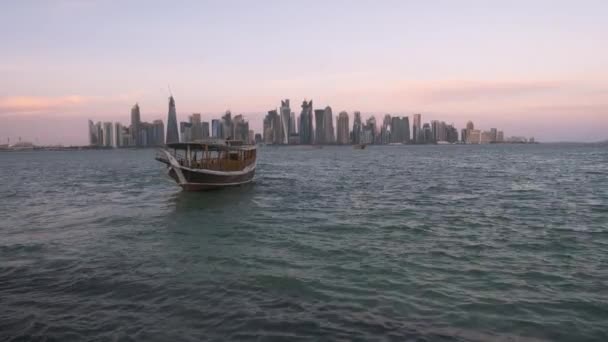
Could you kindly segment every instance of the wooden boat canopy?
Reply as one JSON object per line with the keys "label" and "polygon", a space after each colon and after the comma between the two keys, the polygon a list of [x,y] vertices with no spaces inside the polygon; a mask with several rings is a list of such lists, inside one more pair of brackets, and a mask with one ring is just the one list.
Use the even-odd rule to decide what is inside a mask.
{"label": "wooden boat canopy", "polygon": [[176,150],[186,150],[190,149],[190,151],[214,151],[237,150],[251,150],[256,149],[256,145],[245,145],[242,141],[238,140],[232,140],[215,139],[211,140],[207,140],[191,142],[187,142],[171,143],[167,144],[168,148]]}
{"label": "wooden boat canopy", "polygon": [[249,172],[248,170],[255,168],[257,152],[256,145],[245,145],[241,140],[214,140],[174,143],[167,144],[165,149],[158,152],[155,159],[170,166],[172,165],[172,159],[175,163],[175,167],[187,168],[191,170],[206,170],[224,172]]}

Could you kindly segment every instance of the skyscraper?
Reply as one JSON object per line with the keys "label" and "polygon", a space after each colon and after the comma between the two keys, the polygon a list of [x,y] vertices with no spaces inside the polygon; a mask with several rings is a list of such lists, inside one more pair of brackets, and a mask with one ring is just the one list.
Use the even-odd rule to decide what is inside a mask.
{"label": "skyscraper", "polygon": [[295,112],[291,112],[289,126],[289,134],[290,136],[296,134],[297,134],[296,125],[296,121]]}
{"label": "skyscraper", "polygon": [[112,144],[116,147],[121,147],[123,143],[124,138],[123,137],[123,128],[121,123],[117,122],[114,125],[114,144]]}
{"label": "skyscraper", "polygon": [[181,132],[180,136],[181,140],[180,142],[191,142],[192,140],[192,124],[189,122],[180,122],[180,132]]}
{"label": "skyscraper", "polygon": [[267,144],[282,144],[283,142],[282,135],[281,137],[282,127],[281,119],[276,109],[268,111],[264,121],[263,128],[264,142]]}
{"label": "skyscraper", "polygon": [[431,126],[431,133],[433,143],[438,141],[439,121],[437,120],[432,120],[430,124]]}
{"label": "skyscraper", "polygon": [[281,100],[280,114],[281,122],[281,131],[280,129],[281,143],[284,144],[288,144],[289,133],[291,114],[290,103],[289,99],[284,99],[286,100]]}
{"label": "skyscraper", "polygon": [[387,144],[390,142],[391,130],[391,125],[392,119],[390,115],[391,114],[386,114],[383,119],[383,122],[381,128],[381,134],[380,138],[381,140],[381,144]]}
{"label": "skyscraper", "polygon": [[296,132],[298,133],[298,137],[299,139],[299,134],[301,131],[301,124],[300,115],[299,115],[295,118],[296,124]]}
{"label": "skyscraper", "polygon": [[349,142],[349,117],[347,113],[348,112],[343,111],[341,112],[340,112],[338,116],[337,127],[337,143],[342,145],[350,143]]}
{"label": "skyscraper", "polygon": [[97,146],[103,146],[103,127],[101,122],[97,122],[95,125],[96,134],[97,138]]}
{"label": "skyscraper", "polygon": [[437,137],[437,141],[440,142],[444,142],[448,141],[448,131],[447,129],[448,125],[443,121],[441,121],[439,125],[439,129]]}
{"label": "skyscraper", "polygon": [[272,120],[272,139],[273,137],[272,143],[275,144],[282,144],[284,143],[282,122],[280,114],[275,110],[268,112],[271,116]]}
{"label": "skyscraper", "polygon": [[362,127],[361,114],[358,110],[354,112],[354,117],[352,135],[352,140],[353,144],[360,144],[361,142],[361,135]]}
{"label": "skyscraper", "polygon": [[461,141],[462,143],[466,143],[467,141],[467,136],[468,130],[466,128],[462,128],[464,129],[461,129]]}
{"label": "skyscraper", "polygon": [[217,119],[212,119],[212,138],[221,138],[222,136],[222,130],[221,121]]}
{"label": "skyscraper", "polygon": [[491,142],[495,142],[499,139],[496,138],[498,138],[497,133],[498,132],[496,128],[491,128],[490,132],[491,136]]}
{"label": "skyscraper", "polygon": [[103,125],[103,145],[106,147],[112,147],[114,142],[113,141],[113,126],[111,122],[104,122]]}
{"label": "skyscraper", "polygon": [[101,137],[98,135],[98,131],[96,126],[91,119],[88,121],[89,129],[89,145],[92,146],[97,146]]}
{"label": "skyscraper", "polygon": [[315,144],[325,144],[326,142],[326,138],[325,136],[326,132],[324,115],[325,117],[325,110],[321,109],[317,109],[319,110],[314,110],[315,118]]}
{"label": "skyscraper", "polygon": [[455,125],[451,124],[446,126],[446,141],[450,143],[456,143],[458,140],[458,130],[453,126]]}
{"label": "skyscraper", "polygon": [[202,139],[209,138],[209,122],[202,122],[202,126],[201,124],[202,130]]}
{"label": "skyscraper", "polygon": [[248,140],[249,126],[248,122],[244,119],[242,115],[236,115],[233,120],[234,131],[234,135],[233,139],[238,140],[245,142],[249,141]]}
{"label": "skyscraper", "polygon": [[176,111],[175,102],[173,96],[170,96],[169,101],[168,117],[167,124],[166,144],[179,142],[179,135],[176,115]]}
{"label": "skyscraper", "polygon": [[419,139],[421,143],[429,143],[433,142],[432,131],[431,126],[427,123],[425,123],[422,128],[421,131],[421,139]]}
{"label": "skyscraper", "polygon": [[301,107],[302,109],[300,116],[300,130],[299,128],[300,142],[302,144],[313,144],[313,113],[312,100],[308,101],[304,100]]}
{"label": "skyscraper", "polygon": [[412,138],[415,144],[416,143],[422,143],[421,138],[423,137],[423,133],[421,129],[421,114],[414,114],[413,123],[413,134]]}
{"label": "skyscraper", "polygon": [[314,124],[313,126],[314,118],[313,102],[311,98],[308,104],[309,109],[308,112],[308,133],[309,137],[308,138],[309,144],[313,144],[314,142]]}
{"label": "skyscraper", "polygon": [[202,133],[201,114],[199,113],[193,113],[190,117],[190,122],[192,125],[192,140],[194,141],[203,139],[202,138]]}
{"label": "skyscraper", "polygon": [[475,143],[478,143],[480,139],[480,137],[473,137],[471,141],[470,140],[469,138],[471,135],[471,133],[474,129],[474,125],[472,121],[468,121],[466,125],[465,134],[464,132],[463,142],[468,143],[473,143],[472,141],[476,141]]}
{"label": "skyscraper", "polygon": [[481,132],[482,131],[473,129],[469,130],[467,128],[467,143],[470,144],[479,144],[481,139]]}
{"label": "skyscraper", "polygon": [[248,135],[248,141],[247,141],[244,143],[251,144],[255,144],[255,135],[253,130],[249,130]]}
{"label": "skyscraper", "polygon": [[400,143],[402,138],[401,137],[401,118],[394,115],[391,119],[390,128],[391,126],[390,143]]}
{"label": "skyscraper", "polygon": [[369,144],[373,143],[373,139],[372,132],[368,127],[367,125],[363,125],[362,132],[361,130],[360,143],[363,144]]}
{"label": "skyscraper", "polygon": [[391,118],[390,137],[390,143],[408,143],[410,138],[409,129],[409,117],[398,117],[396,116]]}
{"label": "skyscraper", "polygon": [[431,122],[432,138],[432,142],[443,142],[448,141],[447,136],[446,123],[442,121],[434,120]]}
{"label": "skyscraper", "polygon": [[272,144],[273,142],[273,123],[274,119],[272,116],[273,114],[276,115],[276,111],[269,111],[264,119],[263,124],[263,140],[265,144]]}
{"label": "skyscraper", "polygon": [[140,109],[138,103],[137,103],[132,107],[131,112],[131,127],[133,142],[135,146],[140,147],[142,146],[142,138],[140,135],[141,126],[140,113]]}
{"label": "skyscraper", "polygon": [[502,131],[498,131],[497,133],[497,137],[496,142],[501,143],[505,142],[504,141],[504,132]]}
{"label": "skyscraper", "polygon": [[153,125],[149,123],[145,122],[142,122],[140,128],[140,136],[142,140],[141,146],[143,147],[152,146],[154,145],[154,134]]}
{"label": "skyscraper", "polygon": [[222,138],[224,139],[228,139],[233,138],[234,134],[234,130],[232,120],[231,113],[228,109],[222,117]]}
{"label": "skyscraper", "polygon": [[492,142],[493,136],[492,132],[490,131],[482,131],[481,133],[480,140],[480,144],[488,144]]}
{"label": "skyscraper", "polygon": [[164,144],[165,138],[165,130],[163,121],[159,119],[153,121],[152,126],[151,128],[153,132],[152,136],[153,138],[151,142],[149,142],[150,147],[151,146],[161,146]]}
{"label": "skyscraper", "polygon": [[366,136],[365,141],[361,142],[362,143],[369,144],[373,144],[377,142],[377,126],[375,117],[372,115],[366,120],[366,124],[363,130],[364,131]]}
{"label": "skyscraper", "polygon": [[332,110],[330,106],[327,106],[325,109],[324,117],[325,139],[326,143],[330,144],[335,143],[335,132],[333,122],[333,117]]}
{"label": "skyscraper", "polygon": [[300,143],[300,139],[299,137],[297,127],[298,129],[299,124],[297,124],[296,116],[295,112],[291,112],[289,124],[289,126],[288,143],[291,145],[295,145]]}
{"label": "skyscraper", "polygon": [[132,137],[129,128],[129,127],[122,126],[121,139],[121,147],[133,146]]}
{"label": "skyscraper", "polygon": [[403,134],[403,143],[409,143],[411,138],[410,133],[410,125],[409,118],[410,117],[406,116],[402,118]]}

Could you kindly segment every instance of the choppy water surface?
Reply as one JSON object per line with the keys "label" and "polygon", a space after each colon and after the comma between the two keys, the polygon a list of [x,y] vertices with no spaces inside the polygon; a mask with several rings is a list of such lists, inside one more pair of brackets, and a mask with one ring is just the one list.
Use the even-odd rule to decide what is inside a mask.
{"label": "choppy water surface", "polygon": [[191,341],[214,339],[396,340],[463,341],[608,340],[608,151],[601,147],[543,145],[535,146],[372,146],[365,150],[335,147],[261,148],[255,185],[210,193],[184,193],[164,175],[151,150],[1,153],[0,159],[0,338],[60,341],[104,340]]}

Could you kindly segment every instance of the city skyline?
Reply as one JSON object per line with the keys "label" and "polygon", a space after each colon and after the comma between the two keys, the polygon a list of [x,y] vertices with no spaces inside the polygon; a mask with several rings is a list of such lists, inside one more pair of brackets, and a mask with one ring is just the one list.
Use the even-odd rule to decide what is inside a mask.
{"label": "city skyline", "polygon": [[[269,105],[281,97],[297,100],[313,98],[317,109],[332,106],[334,119],[341,111],[375,114],[380,123],[385,112],[410,117],[416,112],[463,127],[469,119],[485,127],[503,127],[507,131],[548,141],[595,141],[608,139],[605,129],[608,123],[608,71],[605,67],[608,51],[603,42],[608,25],[602,15],[608,11],[608,3],[603,1],[561,2],[539,0],[534,2],[514,1],[504,5],[472,0],[464,4],[393,1],[343,3],[314,1],[302,2],[263,1],[255,4],[242,1],[227,3],[185,1],[178,6],[168,3],[130,2],[60,0],[44,2],[24,1],[0,4],[0,36],[3,42],[3,56],[0,66],[0,140],[23,138],[43,144],[86,144],[86,119],[94,117],[103,122],[123,120],[125,109],[139,101],[143,121],[165,117],[169,83],[180,100],[177,122],[194,112],[207,121],[226,110],[247,115],[257,133]],[[294,25],[309,17],[318,18],[316,25]],[[324,53],[301,53],[303,45]],[[299,103],[291,102],[291,112],[300,113]],[[76,121],[82,129],[73,129]]]}
{"label": "city skyline", "polygon": [[[88,120],[89,147],[156,147],[177,142],[195,142],[210,138],[240,140],[248,144],[295,145],[348,145],[375,144],[379,145],[398,144],[453,144],[532,143],[537,142],[534,137],[515,136],[509,137],[496,127],[488,130],[475,129],[474,123],[470,121],[459,131],[455,125],[438,120],[423,123],[422,113],[414,114],[411,128],[409,116],[385,114],[379,126],[374,115],[370,115],[363,124],[360,111],[353,112],[352,131],[349,124],[351,116],[344,110],[334,117],[331,105],[321,109],[314,109],[312,100],[302,102],[302,112],[298,115],[290,109],[290,99],[282,99],[279,109],[270,109],[264,118],[262,132],[258,133],[251,129],[247,118],[241,114],[233,116],[231,111],[226,111],[220,118],[202,122],[200,113],[192,113],[187,120],[179,122],[179,131],[175,129],[177,109],[174,97],[170,96],[168,100],[167,122],[170,122],[165,133],[163,119],[157,119],[150,123],[141,121],[139,102],[131,108],[131,125],[125,126],[118,122],[96,122]],[[21,145],[31,146],[31,143],[20,141]],[[310,116],[314,112],[314,121]]]}
{"label": "city skyline", "polygon": [[[130,122],[127,118],[128,114],[117,113],[106,115],[68,115],[63,117],[49,119],[44,126],[35,126],[39,119],[36,115],[28,115],[15,122],[9,121],[10,117],[0,116],[0,120],[8,125],[0,125],[0,143],[6,143],[7,139],[14,142],[20,139],[48,145],[58,144],[65,145],[87,145],[88,139],[86,134],[87,120],[94,117],[102,121],[118,122],[124,125]],[[435,112],[423,112],[429,121],[442,120],[453,124],[457,127],[464,127],[468,121],[474,120],[484,127],[500,126],[511,132],[517,132],[522,136],[533,136],[544,142],[594,142],[608,140],[608,134],[604,133],[608,123],[599,122],[595,123],[593,121],[588,124],[583,120],[575,119],[582,124],[570,127],[570,131],[552,128],[551,121],[559,118],[546,118],[545,125],[541,126],[537,123],[533,125],[526,125],[520,124],[526,117],[517,117],[512,120],[508,118],[492,119],[463,114]],[[345,111],[351,115],[350,120],[355,112],[359,112],[365,118],[373,116],[380,122],[385,114],[404,116],[409,116],[410,120],[420,111],[411,110],[395,111],[368,111],[339,109],[333,116],[333,125],[337,124],[336,119],[337,113]],[[192,112],[200,114],[202,121],[210,122],[226,111],[210,112],[193,109],[186,111],[178,110],[176,117],[177,122],[187,121]],[[252,124],[252,129],[257,133],[263,133],[263,119],[267,112],[235,111],[245,116]],[[142,121],[152,121],[161,117],[166,125],[166,112],[156,111],[148,111],[144,109],[141,114]],[[49,128],[62,133],[53,136],[48,134]],[[562,135],[555,135],[555,131],[562,132]],[[15,126],[9,126],[12,122]],[[592,133],[595,129],[598,133]],[[292,107],[292,111],[296,109]]]}
{"label": "city skyline", "polygon": [[[303,101],[301,114],[297,114],[289,107],[290,99],[279,100],[282,105],[263,114],[257,113],[250,114],[240,113],[234,118],[246,121],[247,127],[245,137],[249,134],[264,136],[265,123],[270,113],[276,113],[274,126],[275,134],[281,134],[280,142],[272,142],[285,145],[308,144],[337,144],[340,122],[339,115],[333,114],[331,105],[315,110],[312,99]],[[222,113],[181,113],[176,108],[172,94],[168,99],[169,109],[165,114],[148,115],[143,119],[152,119],[150,123],[143,121],[139,102],[135,103],[130,110],[130,121],[123,116],[114,120],[97,121],[97,125],[105,125],[109,123],[117,125],[112,136],[116,140],[120,129],[128,130],[141,124],[144,130],[140,134],[146,135],[145,130],[159,124],[175,121],[177,128],[173,139],[169,137],[172,129],[167,127],[161,130],[168,135],[167,142],[188,141],[208,137],[223,137],[222,126],[226,120],[231,121],[232,110],[227,110]],[[350,139],[356,139],[357,133],[352,133],[359,117],[360,126],[370,125],[370,119],[380,138],[386,126],[397,127],[399,138],[394,135],[386,140],[371,142],[384,144],[406,142],[417,143],[419,135],[416,130],[424,134],[423,122],[433,133],[433,141],[460,141],[463,133],[473,121],[467,119],[466,124],[458,125],[435,116],[425,114],[422,120],[422,113],[407,114],[399,113],[364,113],[355,110],[351,112],[340,110],[338,114],[345,114],[347,122],[352,122],[349,127]],[[38,139],[27,139],[27,136],[10,137],[5,142],[14,143],[19,141],[32,142],[36,145],[52,145],[78,146],[93,145],[90,132],[99,128],[92,129],[93,121],[87,117],[89,134],[84,134],[86,142],[75,144],[64,144],[60,143],[40,144]],[[435,125],[442,123],[443,130],[451,129],[450,133],[458,139],[437,139]],[[112,146],[152,146],[149,144],[142,144],[140,136],[133,138],[129,136],[134,141],[126,144],[112,144]],[[541,141],[536,133],[524,134],[517,134],[507,138],[527,139],[531,138],[535,141]],[[493,134],[494,140],[483,138],[483,133],[490,132],[477,129],[474,133],[479,135],[480,140],[496,141],[496,133]],[[302,114],[306,118],[311,112],[312,120],[306,125],[302,126]],[[301,128],[311,129],[312,135],[301,135]],[[186,128],[188,139],[182,140]],[[599,142],[608,141],[599,139],[588,142]],[[404,131],[402,127],[408,127],[412,131]],[[320,123],[315,121],[315,111],[318,119]],[[477,126],[495,127],[481,124]],[[284,129],[288,129],[288,134],[284,134]],[[450,136],[444,131],[444,137]],[[71,126],[73,131],[74,125],[72,121]],[[263,117],[258,122],[257,117]],[[319,130],[321,128],[321,134],[319,139]],[[358,139],[351,142],[356,144]],[[159,141],[157,137],[152,141]]]}

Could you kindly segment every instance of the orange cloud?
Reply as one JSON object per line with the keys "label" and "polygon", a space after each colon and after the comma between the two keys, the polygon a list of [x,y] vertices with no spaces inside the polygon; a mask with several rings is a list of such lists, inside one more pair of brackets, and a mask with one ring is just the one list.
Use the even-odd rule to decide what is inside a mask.
{"label": "orange cloud", "polygon": [[126,108],[132,102],[136,101],[142,94],[135,92],[111,96],[87,96],[77,95],[55,96],[12,96],[0,97],[0,115],[19,114],[61,113],[68,114],[66,113],[81,112],[82,110],[91,111],[96,111],[100,109],[109,108],[118,106]]}
{"label": "orange cloud", "polygon": [[92,102],[95,98],[75,95],[69,95],[71,96],[50,97],[44,96],[40,97],[34,96],[12,96],[0,98],[0,113],[32,113],[46,111],[56,109],[65,109],[81,105]]}

